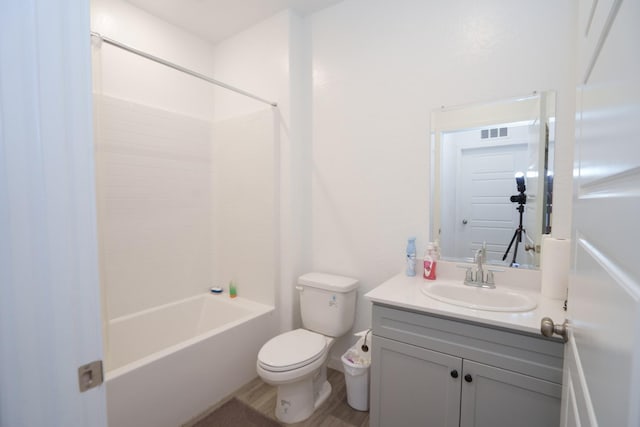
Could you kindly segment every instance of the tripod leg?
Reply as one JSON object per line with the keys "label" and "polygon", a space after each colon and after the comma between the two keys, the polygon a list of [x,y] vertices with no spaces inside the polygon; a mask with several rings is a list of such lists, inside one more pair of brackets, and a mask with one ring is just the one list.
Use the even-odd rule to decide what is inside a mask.
{"label": "tripod leg", "polygon": [[[508,254],[518,234],[518,229],[516,229],[512,238],[502,258],[503,261],[506,260]],[[517,244],[516,246],[516,251],[517,249]]]}
{"label": "tripod leg", "polygon": [[523,224],[524,202],[521,202],[516,209],[519,213],[519,225],[516,229],[509,245],[502,259],[504,262],[515,240],[516,243],[511,264],[509,265],[513,266],[516,262],[517,253],[518,249],[518,245],[522,239],[522,234],[524,231]]}
{"label": "tripod leg", "polygon": [[521,227],[520,226],[517,230],[516,228],[516,234],[518,237],[516,241],[515,247],[511,264],[510,265],[512,266],[517,263],[516,261],[519,243],[522,241],[522,234],[527,232]]}

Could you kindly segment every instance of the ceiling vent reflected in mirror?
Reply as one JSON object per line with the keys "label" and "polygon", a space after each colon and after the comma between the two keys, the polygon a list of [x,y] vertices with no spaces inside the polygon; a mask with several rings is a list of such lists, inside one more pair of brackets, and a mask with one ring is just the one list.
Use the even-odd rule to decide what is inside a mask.
{"label": "ceiling vent reflected in mirror", "polygon": [[483,129],[479,132],[481,132],[481,139],[486,139],[500,137],[507,137],[508,135],[508,129],[507,127],[503,127],[501,128]]}

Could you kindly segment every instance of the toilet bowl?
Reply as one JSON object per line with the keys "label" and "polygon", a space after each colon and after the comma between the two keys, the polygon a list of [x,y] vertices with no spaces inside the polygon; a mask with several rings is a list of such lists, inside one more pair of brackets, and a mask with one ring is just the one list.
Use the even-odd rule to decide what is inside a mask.
{"label": "toilet bowl", "polygon": [[261,349],[258,355],[257,370],[260,377],[267,383],[278,387],[275,412],[278,419],[286,423],[293,423],[301,421],[309,417],[329,396],[332,388],[326,379],[326,363],[329,350],[333,343],[333,339],[314,332],[302,329],[297,329],[277,336],[268,341]]}
{"label": "toilet bowl", "polygon": [[328,398],[332,389],[326,378],[326,367],[328,355],[335,338],[344,335],[353,325],[355,313],[356,289],[359,283],[356,279],[322,273],[309,273],[299,277],[297,289],[300,296],[301,317],[304,329],[296,329],[276,336],[263,345],[258,355],[256,366],[257,372],[266,383],[277,386],[277,398],[275,412],[276,418],[285,423],[293,423],[305,420]]}

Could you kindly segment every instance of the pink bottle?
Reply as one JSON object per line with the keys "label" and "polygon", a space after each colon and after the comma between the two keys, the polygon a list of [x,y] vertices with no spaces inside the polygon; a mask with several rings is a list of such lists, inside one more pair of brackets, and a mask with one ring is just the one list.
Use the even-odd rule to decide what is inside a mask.
{"label": "pink bottle", "polygon": [[437,261],[439,257],[437,248],[434,243],[430,242],[427,247],[423,261],[423,275],[424,279],[431,280],[436,280],[436,273]]}

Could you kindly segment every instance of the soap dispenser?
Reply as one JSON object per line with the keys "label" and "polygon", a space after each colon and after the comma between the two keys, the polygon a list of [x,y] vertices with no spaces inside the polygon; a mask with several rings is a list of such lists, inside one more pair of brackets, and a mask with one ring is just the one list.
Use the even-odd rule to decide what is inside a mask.
{"label": "soap dispenser", "polygon": [[436,280],[436,270],[437,262],[439,258],[439,251],[436,243],[430,242],[427,247],[423,260],[423,278],[429,280]]}

